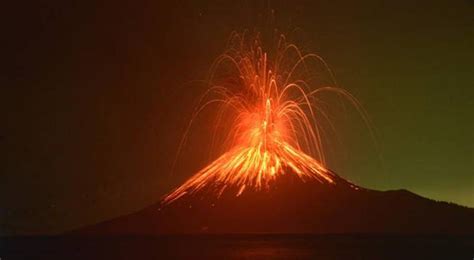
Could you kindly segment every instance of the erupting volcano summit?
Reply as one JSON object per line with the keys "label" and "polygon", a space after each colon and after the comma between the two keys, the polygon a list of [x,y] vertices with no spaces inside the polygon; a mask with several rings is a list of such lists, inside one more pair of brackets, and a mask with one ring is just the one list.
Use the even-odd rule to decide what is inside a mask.
{"label": "erupting volcano summit", "polygon": [[[164,199],[164,203],[170,203],[187,194],[191,194],[210,185],[219,196],[228,187],[237,187],[237,197],[247,189],[258,190],[268,189],[274,180],[285,173],[295,174],[304,181],[314,179],[324,183],[335,184],[334,175],[326,168],[323,147],[321,125],[330,122],[318,97],[321,92],[333,92],[344,97],[353,104],[367,122],[365,114],[354,97],[344,90],[336,87],[330,71],[323,60],[316,54],[304,54],[293,44],[287,43],[284,36],[280,35],[276,48],[271,55],[263,49],[259,36],[249,37],[234,33],[231,38],[227,51],[218,58],[214,64],[208,90],[203,96],[192,120],[205,108],[211,104],[220,107],[215,125],[219,125],[222,117],[232,118],[231,129],[227,135],[228,145],[227,152],[196,174]],[[321,66],[328,77],[310,81],[312,73],[309,68],[314,64]]]}

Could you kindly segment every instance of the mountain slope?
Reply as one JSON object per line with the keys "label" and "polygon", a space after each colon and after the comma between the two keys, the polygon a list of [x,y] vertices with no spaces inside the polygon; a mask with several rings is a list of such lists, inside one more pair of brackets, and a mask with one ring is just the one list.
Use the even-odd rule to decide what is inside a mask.
{"label": "mountain slope", "polygon": [[474,235],[474,209],[447,203],[433,201],[419,196],[405,190],[387,191],[383,192],[359,188],[338,177],[336,185],[324,184],[315,181],[303,182],[292,174],[285,174],[277,179],[268,191],[247,191],[236,197],[236,190],[226,190],[218,199],[215,191],[203,190],[196,194],[185,196],[170,204],[165,206],[160,202],[135,213],[73,231],[72,234],[79,235],[144,234],[151,235],[185,233],[301,233],[369,233]]}

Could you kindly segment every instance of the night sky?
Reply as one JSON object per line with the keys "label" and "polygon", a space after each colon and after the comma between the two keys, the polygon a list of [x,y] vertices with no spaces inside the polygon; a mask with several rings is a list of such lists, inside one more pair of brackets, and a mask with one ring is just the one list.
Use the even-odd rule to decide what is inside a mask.
{"label": "night sky", "polygon": [[194,173],[212,159],[206,150],[209,139],[209,124],[205,116],[191,133],[190,141],[179,158],[175,173],[170,174],[179,141],[203,87],[192,80],[206,79],[211,62],[224,50],[230,32],[245,30],[273,31],[276,27],[305,50],[320,54],[334,71],[339,85],[357,97],[369,114],[378,135],[374,143],[356,112],[335,110],[338,133],[343,143],[331,146],[329,166],[340,175],[362,186],[379,190],[406,189],[426,197],[474,207],[474,103],[474,4],[470,1],[436,1],[396,3],[377,1],[360,4],[334,1],[174,1],[115,1],[108,4],[78,1],[34,1],[4,8],[2,18],[2,49],[0,149],[2,161],[0,171],[0,234],[53,234],[135,211],[158,201],[162,195]]}

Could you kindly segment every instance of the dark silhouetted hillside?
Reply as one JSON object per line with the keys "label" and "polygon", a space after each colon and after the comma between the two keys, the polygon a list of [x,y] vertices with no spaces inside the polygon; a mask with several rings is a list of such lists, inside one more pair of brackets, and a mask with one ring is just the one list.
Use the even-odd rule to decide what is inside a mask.
{"label": "dark silhouetted hillside", "polygon": [[221,234],[246,233],[313,233],[318,234],[363,233],[410,234],[431,234],[474,235],[474,209],[443,202],[439,202],[424,198],[405,190],[378,191],[359,188],[339,178],[337,185],[321,184],[315,181],[303,182],[290,173],[277,179],[269,191],[247,191],[236,197],[236,190],[226,190],[219,199],[212,191],[202,191],[191,196],[185,196],[164,207],[160,202],[138,212],[77,230],[71,233],[78,235],[144,234],[151,235],[182,233],[217,233]]}

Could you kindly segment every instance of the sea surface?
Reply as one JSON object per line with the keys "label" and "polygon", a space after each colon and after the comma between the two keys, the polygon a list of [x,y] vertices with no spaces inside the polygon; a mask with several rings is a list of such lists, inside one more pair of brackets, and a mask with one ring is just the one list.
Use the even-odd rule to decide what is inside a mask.
{"label": "sea surface", "polygon": [[167,259],[465,259],[474,260],[474,237],[416,236],[330,235],[194,235],[174,236],[150,237],[145,236],[95,237],[16,237],[0,238],[0,260],[19,259]]}

